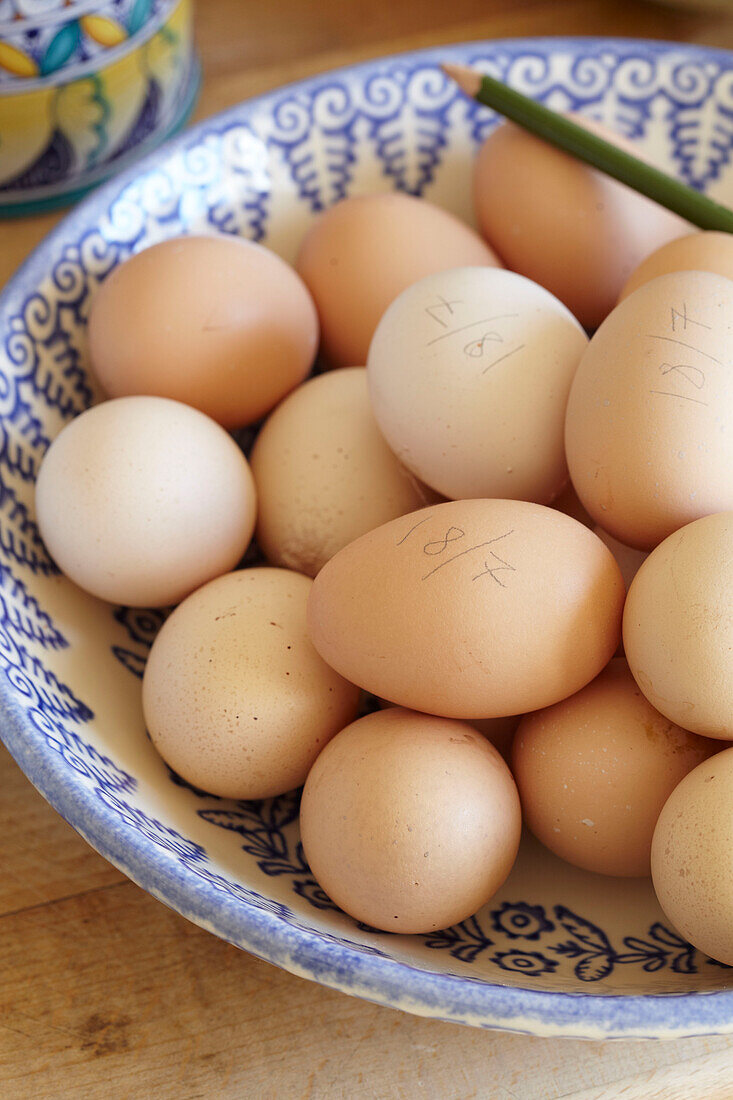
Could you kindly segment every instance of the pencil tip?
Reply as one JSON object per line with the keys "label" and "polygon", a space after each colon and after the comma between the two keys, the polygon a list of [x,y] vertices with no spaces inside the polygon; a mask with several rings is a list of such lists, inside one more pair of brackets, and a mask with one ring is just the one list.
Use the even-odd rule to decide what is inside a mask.
{"label": "pencil tip", "polygon": [[441,65],[442,70],[449,78],[453,79],[464,92],[470,96],[475,97],[480,89],[481,83],[481,78],[480,74],[468,67],[461,65],[447,62]]}

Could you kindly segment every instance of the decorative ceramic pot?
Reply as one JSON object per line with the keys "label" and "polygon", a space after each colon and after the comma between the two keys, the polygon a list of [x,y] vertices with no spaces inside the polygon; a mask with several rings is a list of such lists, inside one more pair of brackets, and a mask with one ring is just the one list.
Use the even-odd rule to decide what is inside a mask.
{"label": "decorative ceramic pot", "polygon": [[170,135],[186,120],[193,104],[200,78],[193,47],[192,0],[106,0],[105,4],[88,0],[0,0],[0,215],[20,214],[63,204]]}

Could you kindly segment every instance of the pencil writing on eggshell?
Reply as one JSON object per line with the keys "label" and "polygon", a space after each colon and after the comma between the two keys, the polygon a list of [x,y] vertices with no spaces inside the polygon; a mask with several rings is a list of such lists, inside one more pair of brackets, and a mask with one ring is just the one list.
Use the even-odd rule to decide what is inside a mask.
{"label": "pencil writing on eggshell", "polygon": [[461,65],[446,63],[441,66],[446,75],[453,79],[466,94],[540,138],[646,196],[702,229],[733,232],[733,211],[590,131],[571,119],[552,110],[492,77]]}

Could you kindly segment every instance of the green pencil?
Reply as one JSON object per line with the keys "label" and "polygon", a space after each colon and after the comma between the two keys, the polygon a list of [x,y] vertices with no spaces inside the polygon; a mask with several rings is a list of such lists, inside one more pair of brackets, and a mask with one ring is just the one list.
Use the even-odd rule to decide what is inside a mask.
{"label": "green pencil", "polygon": [[445,63],[442,67],[444,72],[455,81],[466,94],[509,119],[526,130],[662,205],[701,229],[733,232],[733,211],[665,173],[601,138],[570,119],[553,111],[492,77],[463,66]]}

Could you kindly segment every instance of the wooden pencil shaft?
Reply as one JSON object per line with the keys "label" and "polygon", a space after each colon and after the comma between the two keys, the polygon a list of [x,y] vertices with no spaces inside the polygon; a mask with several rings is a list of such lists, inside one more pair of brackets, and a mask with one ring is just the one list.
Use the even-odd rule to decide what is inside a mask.
{"label": "wooden pencil shaft", "polygon": [[476,99],[529,131],[671,210],[701,229],[733,232],[733,211],[717,203],[683,183],[635,157],[564,116],[527,97],[490,76],[483,75]]}

